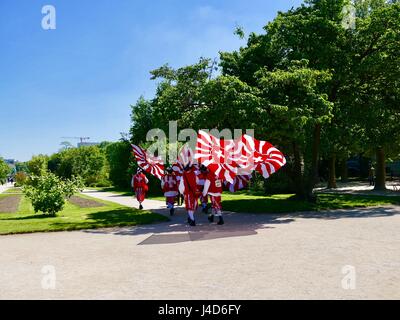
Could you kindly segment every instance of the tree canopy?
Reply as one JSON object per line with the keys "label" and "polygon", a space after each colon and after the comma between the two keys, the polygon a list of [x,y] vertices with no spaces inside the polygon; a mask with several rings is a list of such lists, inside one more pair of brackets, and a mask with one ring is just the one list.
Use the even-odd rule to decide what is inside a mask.
{"label": "tree canopy", "polygon": [[[383,177],[385,154],[398,154],[399,130],[400,28],[400,5],[398,1],[369,0],[351,2],[347,0],[308,0],[299,7],[278,14],[274,20],[265,25],[263,34],[250,33],[246,45],[236,51],[220,53],[219,70],[215,73],[215,65],[211,59],[202,58],[195,64],[175,69],[165,65],[151,72],[151,78],[158,81],[156,95],[150,101],[141,97],[132,108],[132,143],[145,142],[147,129],[156,127],[166,130],[170,120],[177,120],[179,128],[255,129],[256,136],[269,140],[281,148],[288,157],[287,172],[296,186],[298,196],[313,200],[312,190],[317,178],[318,162],[321,158],[332,159],[334,164],[336,158],[345,159],[352,154],[370,154],[374,151],[381,164],[377,169]],[[354,25],[344,23],[345,19],[354,19]],[[241,30],[236,32],[242,39],[245,33]],[[383,179],[376,187],[385,188]]]}

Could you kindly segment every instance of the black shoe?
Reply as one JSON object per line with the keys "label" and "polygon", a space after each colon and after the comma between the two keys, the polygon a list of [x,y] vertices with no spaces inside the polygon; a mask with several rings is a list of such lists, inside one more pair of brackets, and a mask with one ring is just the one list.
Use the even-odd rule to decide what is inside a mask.
{"label": "black shoe", "polygon": [[140,203],[139,209],[142,210],[143,208],[143,207]]}
{"label": "black shoe", "polygon": [[203,208],[202,207],[202,211],[204,214],[208,214],[208,206],[207,206]]}
{"label": "black shoe", "polygon": [[189,224],[191,226],[196,226],[195,220],[191,220],[191,218]]}
{"label": "black shoe", "polygon": [[208,217],[208,221],[211,223],[215,222],[214,221],[214,215],[209,215]]}
{"label": "black shoe", "polygon": [[170,216],[173,216],[174,214],[174,208],[171,208],[170,211]]}
{"label": "black shoe", "polygon": [[219,225],[223,225],[224,223],[223,217],[221,216],[219,216],[219,220],[217,224]]}

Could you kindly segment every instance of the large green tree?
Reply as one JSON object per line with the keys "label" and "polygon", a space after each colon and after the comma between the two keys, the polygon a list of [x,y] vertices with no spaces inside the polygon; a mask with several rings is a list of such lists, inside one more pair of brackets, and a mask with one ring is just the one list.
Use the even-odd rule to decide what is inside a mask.
{"label": "large green tree", "polygon": [[122,188],[126,188],[130,187],[130,183],[132,171],[131,169],[132,165],[132,148],[128,141],[121,141],[112,143],[107,146],[105,151],[109,167],[109,178],[113,185]]}
{"label": "large green tree", "polygon": [[3,182],[7,177],[11,171],[11,169],[5,161],[1,158],[0,159],[0,181]]}
{"label": "large green tree", "polygon": [[151,72],[152,78],[159,81],[155,97],[151,100],[140,99],[133,109],[132,141],[144,141],[146,132],[152,127],[167,129],[168,120],[177,120],[180,128],[190,127],[194,129],[254,128],[257,136],[269,140],[280,147],[286,153],[298,196],[311,200],[316,199],[312,193],[320,156],[330,160],[330,188],[335,186],[335,161],[338,157],[345,171],[347,156],[376,149],[378,161],[378,187],[384,180],[384,151],[396,149],[398,138],[399,57],[398,52],[399,4],[394,1],[368,0],[355,2],[355,26],[346,27],[343,21],[354,18],[345,8],[351,4],[349,0],[309,0],[299,7],[278,14],[276,18],[265,26],[265,33],[259,35],[251,33],[248,38],[247,45],[234,52],[223,52],[220,56],[221,74],[215,74],[211,60],[202,59],[194,65],[173,69],[167,65]]}
{"label": "large green tree", "polygon": [[362,129],[362,137],[365,151],[374,151],[376,155],[376,180],[375,189],[380,190],[385,189],[385,159],[387,154],[398,154],[398,147],[400,139],[400,110],[399,105],[400,57],[399,53],[400,47],[400,3],[389,4],[384,1],[373,1],[368,8],[364,6],[370,2],[364,3],[362,13],[357,22],[357,26],[354,34],[351,79],[348,83],[348,88],[353,104],[353,112],[358,124]]}
{"label": "large green tree", "polygon": [[331,74],[326,71],[318,71],[307,67],[307,60],[297,61],[293,61],[293,65],[286,70],[276,70],[271,72],[266,69],[259,71],[255,74],[259,77],[259,85],[262,90],[262,95],[266,102],[264,106],[264,117],[260,116],[261,126],[272,132],[273,141],[285,146],[286,153],[293,156],[293,161],[288,162],[292,167],[292,176],[299,197],[310,200],[314,200],[313,189],[317,172],[317,162],[319,153],[321,129],[323,125],[331,120],[333,103],[329,102],[326,87],[331,79]]}
{"label": "large green tree", "polygon": [[[275,96],[270,94],[265,97],[265,104],[275,106],[274,111],[280,110],[282,115],[287,117],[283,129],[275,130],[272,122],[261,128],[268,131],[271,137],[277,136],[286,137],[285,148],[294,160],[297,174],[293,178],[296,186],[302,186],[302,190],[298,189],[298,196],[313,199],[312,191],[316,178],[319,154],[321,134],[324,125],[330,125],[331,119],[334,114],[343,75],[349,63],[348,55],[342,53],[348,51],[349,42],[346,37],[346,31],[342,26],[343,8],[349,1],[309,1],[300,7],[280,14],[264,28],[267,33],[260,35],[250,34],[247,45],[234,53],[221,53],[221,64],[223,73],[236,76],[250,85],[259,87],[264,92],[268,92],[271,85]],[[315,76],[319,73],[324,75],[322,83],[316,84],[316,78],[312,81],[303,75],[312,75],[316,70]],[[277,76],[275,80],[280,79],[280,85],[289,91],[280,91],[273,88],[276,83],[267,80],[273,76]],[[294,70],[292,65],[298,61],[308,61],[307,68]],[[319,98],[311,100],[306,96],[299,96],[306,88]],[[301,126],[308,122],[307,130],[293,131],[293,126]],[[256,79],[260,71],[268,72],[261,83]],[[308,111],[320,109],[323,102],[325,113],[320,114]],[[295,145],[288,135],[297,135]],[[296,116],[286,110],[295,110],[300,116]],[[273,112],[268,112],[263,117],[273,116]],[[292,108],[280,108],[290,103]],[[298,166],[304,160],[304,167]],[[281,99],[280,103],[275,103],[276,99]]]}

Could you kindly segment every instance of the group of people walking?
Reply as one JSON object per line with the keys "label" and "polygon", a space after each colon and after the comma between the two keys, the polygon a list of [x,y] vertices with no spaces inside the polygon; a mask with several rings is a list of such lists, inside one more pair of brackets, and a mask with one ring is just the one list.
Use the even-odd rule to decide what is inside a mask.
{"label": "group of people walking", "polygon": [[[193,165],[188,164],[184,167],[182,175],[177,175],[171,167],[167,168],[165,174],[161,180],[161,187],[164,193],[167,206],[170,211],[170,216],[174,215],[175,209],[175,204],[183,194],[185,206],[188,216],[188,223],[191,227],[196,225],[195,213],[200,205],[203,212],[208,215],[208,219],[210,223],[214,222],[217,217],[217,224],[220,225],[224,224],[222,213],[221,197],[223,190],[223,185],[222,180],[218,178],[215,174],[209,171],[203,164],[199,169]],[[132,179],[132,184],[140,209],[143,209],[143,202],[148,191],[148,179],[140,167]],[[208,214],[208,206],[209,200],[211,203],[211,212]]]}

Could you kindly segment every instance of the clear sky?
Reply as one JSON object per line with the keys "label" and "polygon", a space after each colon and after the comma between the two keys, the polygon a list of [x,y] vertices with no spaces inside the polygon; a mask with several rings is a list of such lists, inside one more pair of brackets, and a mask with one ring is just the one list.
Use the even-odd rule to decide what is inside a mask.
{"label": "clear sky", "polygon": [[[0,0],[0,156],[26,161],[34,154],[51,154],[59,149],[64,136],[89,136],[92,142],[105,140],[112,141],[119,139],[121,132],[128,132],[130,124],[130,104],[134,104],[140,95],[151,98],[156,84],[149,78],[149,71],[167,63],[174,67],[195,63],[199,57],[218,57],[218,51],[231,51],[246,43],[233,34],[236,25],[242,26],[247,34],[253,31],[259,33],[267,22],[275,17],[279,10],[283,11],[300,4],[301,0],[136,0]],[[41,24],[43,16],[41,12],[43,5],[53,5],[56,10],[56,30],[43,30]],[[73,144],[79,141],[70,140]]]}

